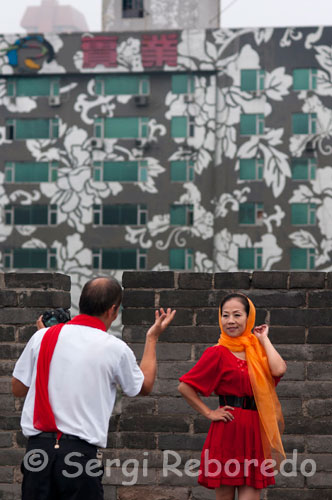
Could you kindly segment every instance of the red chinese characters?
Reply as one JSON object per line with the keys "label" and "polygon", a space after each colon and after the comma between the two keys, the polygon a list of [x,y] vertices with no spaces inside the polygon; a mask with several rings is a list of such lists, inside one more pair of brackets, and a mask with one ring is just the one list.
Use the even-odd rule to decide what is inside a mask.
{"label": "red chinese characters", "polygon": [[171,34],[151,35],[142,35],[141,46],[142,63],[144,67],[162,66],[166,64],[170,66],[177,66],[177,53],[178,37],[177,33],[169,33]]}
{"label": "red chinese characters", "polygon": [[83,51],[83,68],[93,68],[100,64],[106,67],[117,67],[117,44],[118,36],[95,36],[93,37],[83,37],[81,46]]}

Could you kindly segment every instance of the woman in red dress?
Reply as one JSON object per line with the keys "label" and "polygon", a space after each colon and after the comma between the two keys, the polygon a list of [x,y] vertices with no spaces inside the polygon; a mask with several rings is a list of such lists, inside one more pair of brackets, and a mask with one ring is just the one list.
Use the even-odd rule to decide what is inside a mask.
{"label": "woman in red dress", "polygon": [[[269,327],[265,324],[254,328],[255,320],[255,307],[247,296],[235,293],[225,297],[219,306],[219,321],[221,332],[218,344],[207,349],[193,368],[180,378],[179,391],[191,406],[212,422],[203,448],[198,482],[205,487],[216,489],[216,500],[233,500],[237,487],[239,500],[259,500],[261,489],[275,483],[274,476],[281,461],[285,456],[280,435],[283,431],[283,418],[275,387],[286,370],[286,364],[271,343],[268,337]],[[201,399],[198,393],[208,396],[214,393],[219,395],[220,407],[212,411]]]}

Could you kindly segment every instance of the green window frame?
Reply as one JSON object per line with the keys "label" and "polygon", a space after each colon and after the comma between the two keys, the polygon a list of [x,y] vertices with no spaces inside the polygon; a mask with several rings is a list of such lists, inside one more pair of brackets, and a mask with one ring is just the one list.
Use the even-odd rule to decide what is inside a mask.
{"label": "green window frame", "polygon": [[257,270],[262,269],[262,260],[263,252],[262,248],[254,247],[252,248],[238,248],[238,269],[245,270]]}
{"label": "green window frame", "polygon": [[294,225],[316,225],[316,204],[312,203],[291,203],[291,223]]}
{"label": "green window frame", "polygon": [[315,248],[290,248],[290,270],[311,270],[315,269]]}
{"label": "green window frame", "polygon": [[150,79],[148,75],[139,76],[135,75],[111,75],[109,76],[97,76],[95,79],[95,93],[98,95],[150,95]]}
{"label": "green window frame", "polygon": [[55,182],[58,177],[58,169],[59,165],[58,162],[5,162],[5,183],[30,183],[51,182]]}
{"label": "green window frame", "polygon": [[6,120],[6,139],[11,140],[15,139],[17,140],[40,139],[51,139],[58,138],[59,130],[59,122],[57,117],[52,119],[24,119]]}
{"label": "green window frame", "polygon": [[241,90],[250,92],[255,91],[260,91],[264,90],[265,86],[265,71],[258,69],[241,69]]}
{"label": "green window frame", "polygon": [[141,160],[139,161],[127,161],[105,162],[94,162],[93,167],[93,179],[98,182],[102,181],[107,182],[148,182],[148,160]]}
{"label": "green window frame", "polygon": [[292,116],[292,134],[317,134],[317,113],[294,113]]}
{"label": "green window frame", "polygon": [[145,204],[117,204],[113,205],[93,205],[93,221],[94,225],[116,225],[145,225],[147,221],[147,209]]}
{"label": "green window frame", "polygon": [[311,180],[315,180],[316,176],[317,162],[317,158],[292,158],[291,163],[292,180],[299,181]]}
{"label": "green window frame", "polygon": [[240,119],[240,135],[250,136],[251,135],[260,135],[264,134],[264,129],[265,125],[264,114],[241,114]]}
{"label": "green window frame", "polygon": [[7,269],[53,269],[53,270],[57,268],[57,254],[55,248],[46,249],[36,248],[16,248],[12,249],[4,249],[4,267]]}
{"label": "green window frame", "polygon": [[148,138],[149,134],[149,117],[117,117],[115,118],[96,118],[94,124],[94,136],[98,138],[112,138],[125,139]]}
{"label": "green window frame", "polygon": [[60,91],[60,83],[59,78],[53,78],[39,75],[35,77],[25,77],[7,78],[7,95],[11,97],[33,97],[54,96],[58,96]]}
{"label": "green window frame", "polygon": [[194,181],[194,162],[191,160],[183,160],[179,161],[170,161],[170,176],[171,182],[189,182]]}
{"label": "green window frame", "polygon": [[240,163],[239,176],[240,180],[252,180],[254,181],[263,179],[264,163],[264,158],[252,158],[250,159],[240,159]]}
{"label": "green window frame", "polygon": [[24,225],[47,226],[52,226],[57,224],[57,205],[31,205],[25,206],[21,205],[17,206],[7,205],[5,207],[5,225]]}
{"label": "green window frame", "polygon": [[293,91],[310,90],[315,90],[317,87],[317,73],[318,73],[317,69],[311,68],[298,68],[293,70]]}
{"label": "green window frame", "polygon": [[194,222],[194,206],[189,204],[185,205],[175,204],[177,205],[171,205],[170,210],[170,224],[176,226],[192,226]]}
{"label": "green window frame", "polygon": [[188,117],[184,116],[174,116],[171,120],[171,134],[172,138],[181,138],[194,137],[195,133],[195,118],[192,116]]}
{"label": "green window frame", "polygon": [[175,94],[193,94],[195,91],[195,84],[194,75],[192,74],[180,73],[182,74],[178,74],[172,75],[171,83],[172,93]]}
{"label": "green window frame", "polygon": [[263,203],[251,202],[248,202],[239,204],[239,225],[258,225],[261,223],[263,215]]}
{"label": "green window frame", "polygon": [[147,268],[147,252],[145,249],[127,248],[108,248],[104,249],[93,249],[92,252],[93,257],[92,266],[95,269],[122,269],[120,270],[133,269],[142,270]]}
{"label": "green window frame", "polygon": [[174,248],[169,248],[169,265],[170,269],[177,270],[185,270],[189,271],[194,269],[194,253],[192,249]]}

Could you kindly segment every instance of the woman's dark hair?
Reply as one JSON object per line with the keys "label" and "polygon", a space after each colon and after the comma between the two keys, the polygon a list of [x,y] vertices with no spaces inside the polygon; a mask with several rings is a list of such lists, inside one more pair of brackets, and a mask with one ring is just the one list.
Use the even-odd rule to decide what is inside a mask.
{"label": "woman's dark hair", "polygon": [[118,281],[112,277],[105,278],[95,278],[89,281],[84,285],[79,302],[79,310],[81,314],[86,314],[92,316],[100,316],[114,305],[119,306],[122,300],[122,288]]}
{"label": "woman's dark hair", "polygon": [[234,298],[238,299],[243,305],[245,309],[247,316],[249,315],[250,306],[246,296],[242,294],[238,293],[232,293],[225,296],[220,303],[220,312],[222,312],[223,307],[225,304],[225,303]]}

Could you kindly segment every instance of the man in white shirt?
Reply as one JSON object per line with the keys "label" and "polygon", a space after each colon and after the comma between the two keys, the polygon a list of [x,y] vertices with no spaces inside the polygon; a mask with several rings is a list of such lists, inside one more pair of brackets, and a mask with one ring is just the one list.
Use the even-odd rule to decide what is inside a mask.
{"label": "man in white shirt", "polygon": [[[103,500],[103,489],[101,484],[102,468],[96,460],[92,473],[86,464],[97,457],[98,447],[106,447],[109,421],[115,401],[117,383],[128,396],[147,395],[151,392],[155,380],[157,367],[156,344],[160,335],[173,320],[175,313],[171,309],[156,311],[155,324],[147,331],[144,353],[139,367],[132,351],[123,341],[106,332],[118,315],[122,297],[121,285],[112,278],[95,278],[84,285],[79,304],[80,314],[66,324],[38,330],[30,339],[15,366],[12,382],[13,394],[18,397],[26,397],[22,413],[21,424],[23,433],[28,439],[27,451],[21,467],[23,473],[22,500]],[[74,461],[82,465],[80,475],[77,466],[69,465]],[[76,454],[74,460],[67,457],[72,453]]]}

